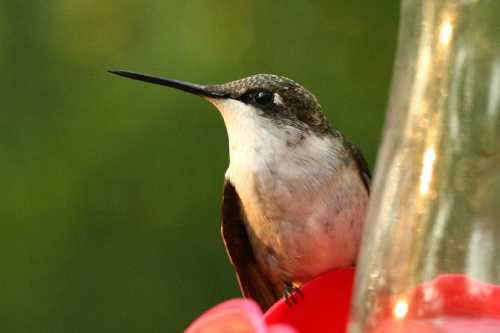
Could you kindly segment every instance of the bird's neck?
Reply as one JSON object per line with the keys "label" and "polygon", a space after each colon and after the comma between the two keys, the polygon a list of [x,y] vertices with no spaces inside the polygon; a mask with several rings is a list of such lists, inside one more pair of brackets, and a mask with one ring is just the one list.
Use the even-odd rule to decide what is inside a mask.
{"label": "bird's neck", "polygon": [[283,182],[292,185],[297,183],[311,183],[310,177],[322,177],[326,180],[332,174],[339,159],[336,153],[340,151],[341,143],[330,136],[321,136],[311,132],[307,132],[291,125],[278,124],[260,115],[254,110],[242,107],[237,109],[233,109],[229,112],[222,113],[227,130],[229,142],[230,165],[226,174],[236,187],[241,189],[248,186],[259,186],[256,181],[266,182],[276,178]]}
{"label": "bird's neck", "polygon": [[[305,131],[298,126],[279,121],[263,116],[261,111],[252,106],[233,99],[210,100],[219,109],[224,121],[228,134],[229,144],[230,164],[225,176],[235,185],[238,192],[244,192],[258,191],[261,183],[274,183],[279,182],[290,186],[303,187],[308,190],[314,190],[314,186],[309,185],[318,182],[311,178],[327,179],[334,173],[336,165],[342,161],[337,154],[342,151],[342,143],[332,136],[318,134],[312,131]],[[246,193],[240,193],[244,197]]]}

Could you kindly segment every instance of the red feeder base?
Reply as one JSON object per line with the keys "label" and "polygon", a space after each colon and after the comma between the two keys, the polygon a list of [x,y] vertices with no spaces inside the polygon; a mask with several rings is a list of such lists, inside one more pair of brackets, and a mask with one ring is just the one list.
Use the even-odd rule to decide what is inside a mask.
{"label": "red feeder base", "polygon": [[264,318],[267,324],[286,323],[294,327],[301,333],[318,333],[325,332],[342,333],[346,332],[347,324],[350,308],[352,290],[354,278],[354,268],[347,268],[329,272],[303,285],[301,289],[304,295],[304,299],[299,295],[294,296],[299,302],[290,307],[286,304],[284,300],[280,300],[265,313]]}
{"label": "red feeder base", "polygon": [[[380,297],[379,312],[381,316],[376,321],[376,326],[368,330],[375,333],[462,333],[469,332],[500,333],[500,286],[479,281],[460,274],[444,274],[429,282],[424,282],[404,297],[407,309],[402,318],[396,318],[393,301],[394,297],[389,295],[387,299]],[[298,303],[290,307],[282,300],[277,303],[265,313],[264,318],[267,324],[285,323],[294,327],[301,333],[319,333],[323,332],[342,333],[347,332],[347,324],[349,315],[354,275],[354,268],[348,268],[329,272],[305,284],[301,289],[305,297],[297,296]]]}

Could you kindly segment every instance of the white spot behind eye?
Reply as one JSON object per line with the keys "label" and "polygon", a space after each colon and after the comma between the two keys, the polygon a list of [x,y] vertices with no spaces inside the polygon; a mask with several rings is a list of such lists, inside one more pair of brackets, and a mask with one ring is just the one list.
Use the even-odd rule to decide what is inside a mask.
{"label": "white spot behind eye", "polygon": [[274,93],[274,101],[273,99],[274,104],[280,105],[284,105],[283,99],[281,97],[278,93]]}

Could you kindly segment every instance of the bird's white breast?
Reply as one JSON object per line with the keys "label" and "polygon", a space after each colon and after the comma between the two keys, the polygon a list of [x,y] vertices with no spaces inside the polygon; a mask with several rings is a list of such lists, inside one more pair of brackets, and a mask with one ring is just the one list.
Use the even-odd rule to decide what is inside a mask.
{"label": "bird's white breast", "polygon": [[278,125],[273,120],[263,116],[253,107],[232,99],[212,101],[222,113],[229,137],[230,163],[226,176],[235,187],[242,202],[250,238],[259,263],[274,280],[303,282],[330,269],[352,265],[357,254],[367,198],[366,192],[355,168],[338,157],[340,153],[345,153],[340,143],[335,138],[306,133],[292,126]]}

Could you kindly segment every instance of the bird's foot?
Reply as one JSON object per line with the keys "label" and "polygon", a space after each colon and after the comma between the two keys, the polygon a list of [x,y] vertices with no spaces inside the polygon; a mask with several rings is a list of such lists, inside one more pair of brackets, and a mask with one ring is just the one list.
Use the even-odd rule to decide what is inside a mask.
{"label": "bird's foot", "polygon": [[285,302],[289,307],[293,306],[293,305],[298,303],[298,302],[295,296],[297,294],[303,298],[304,298],[304,295],[300,289],[300,288],[291,283],[287,282],[285,282],[284,292]]}

